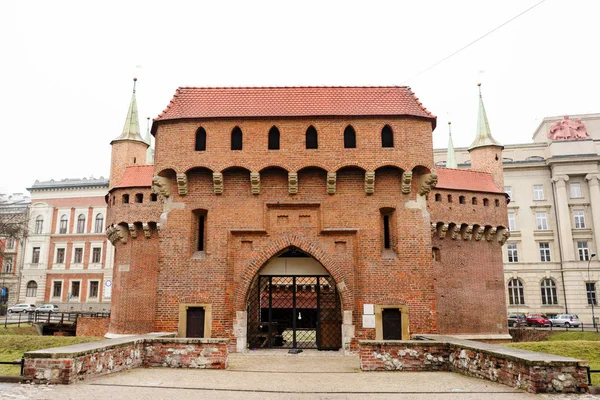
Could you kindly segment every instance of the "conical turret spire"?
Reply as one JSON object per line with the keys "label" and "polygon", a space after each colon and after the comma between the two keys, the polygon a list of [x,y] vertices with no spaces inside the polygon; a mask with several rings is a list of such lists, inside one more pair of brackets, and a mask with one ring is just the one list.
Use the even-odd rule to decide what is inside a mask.
{"label": "conical turret spire", "polygon": [[150,132],[150,119],[151,118],[147,117],[147,127],[145,140],[146,142],[149,146],[146,152],[146,164],[154,164],[154,150],[152,146],[152,144]]}
{"label": "conical turret spire", "polygon": [[476,137],[474,141],[470,146],[469,150],[479,147],[488,146],[502,146],[492,137],[491,132],[489,125],[487,116],[483,102],[481,92],[481,83],[478,84],[479,90],[479,103],[478,116]]}
{"label": "conical turret spire", "polygon": [[455,151],[452,138],[451,129],[451,122],[448,122],[449,132],[449,136],[447,152],[446,164],[446,168],[457,168],[457,165]]}
{"label": "conical turret spire", "polygon": [[117,138],[112,141],[131,140],[144,142],[140,134],[139,120],[138,115],[137,105],[135,91],[136,93],[136,84],[137,78],[134,78],[133,92],[125,123],[122,134]]}

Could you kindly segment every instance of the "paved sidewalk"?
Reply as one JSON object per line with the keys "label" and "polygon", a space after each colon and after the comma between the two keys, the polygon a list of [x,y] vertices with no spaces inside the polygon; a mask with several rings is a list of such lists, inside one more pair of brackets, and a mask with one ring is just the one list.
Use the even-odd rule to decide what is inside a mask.
{"label": "paved sidewalk", "polygon": [[349,399],[410,399],[469,400],[473,399],[498,400],[529,399],[600,399],[589,395],[533,395],[498,384],[447,372],[362,372],[358,370],[358,356],[341,356],[337,353],[322,353],[306,351],[298,355],[290,355],[283,353],[256,352],[246,355],[230,354],[230,366],[228,370],[199,370],[162,368],[140,369],[109,375],[67,386],[0,384],[0,399],[74,400],[167,399],[264,399],[268,400]]}

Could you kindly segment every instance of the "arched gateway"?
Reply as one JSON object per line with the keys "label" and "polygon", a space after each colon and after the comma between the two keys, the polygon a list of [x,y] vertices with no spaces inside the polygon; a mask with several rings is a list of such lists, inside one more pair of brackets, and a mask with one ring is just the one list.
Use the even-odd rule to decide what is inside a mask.
{"label": "arched gateway", "polygon": [[323,350],[337,350],[342,347],[342,316],[340,300],[334,280],[320,263],[316,259],[296,248],[292,247],[266,263],[253,280],[247,297],[247,339],[249,348],[313,348]]}

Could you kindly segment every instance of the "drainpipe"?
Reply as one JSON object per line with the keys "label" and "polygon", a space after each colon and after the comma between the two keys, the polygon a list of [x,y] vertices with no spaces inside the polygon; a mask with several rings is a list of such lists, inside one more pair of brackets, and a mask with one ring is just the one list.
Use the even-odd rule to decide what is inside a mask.
{"label": "drainpipe", "polygon": [[[556,200],[557,195],[556,190],[555,182],[551,180],[553,191],[553,203],[554,209],[555,219],[557,223],[557,234],[559,254],[560,270],[561,275],[562,289],[564,298],[565,310],[565,314],[568,314],[568,307],[566,291],[565,285],[564,272],[563,260],[561,239],[559,223]],[[552,170],[549,165],[550,175],[552,177]]]}

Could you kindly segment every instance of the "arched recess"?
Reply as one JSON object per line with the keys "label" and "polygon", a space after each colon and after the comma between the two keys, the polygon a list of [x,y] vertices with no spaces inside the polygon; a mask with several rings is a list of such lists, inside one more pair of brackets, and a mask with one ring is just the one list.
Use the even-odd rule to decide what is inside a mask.
{"label": "arched recess", "polygon": [[375,193],[379,193],[380,190],[383,189],[389,190],[390,192],[397,193],[401,193],[402,179],[403,169],[397,166],[393,165],[383,165],[375,169]]}
{"label": "arched recess", "polygon": [[307,166],[302,168],[297,171],[298,175],[298,193],[310,193],[323,195],[326,193],[327,169],[323,166],[311,165],[313,166]]}
{"label": "arched recess", "polygon": [[222,170],[224,190],[222,196],[234,196],[247,195],[251,189],[250,175],[251,171],[244,167],[235,165],[226,167]]}
{"label": "arched recess", "polygon": [[198,166],[190,168],[186,171],[188,190],[189,193],[209,193],[213,191],[213,170],[209,168],[202,166]]}
{"label": "arched recess", "polygon": [[[315,243],[311,242],[304,238],[294,235],[285,236],[271,242],[269,247],[259,252],[256,257],[250,260],[244,269],[245,271],[235,292],[235,299],[234,303],[236,311],[244,311],[246,307],[250,286],[258,272],[269,260],[283,253],[290,248],[294,247],[312,257],[320,263],[329,273],[333,278],[338,287],[342,282],[344,287],[348,284],[345,281],[342,268],[337,261]],[[352,310],[353,301],[350,289],[340,290],[340,297],[342,310]]]}

